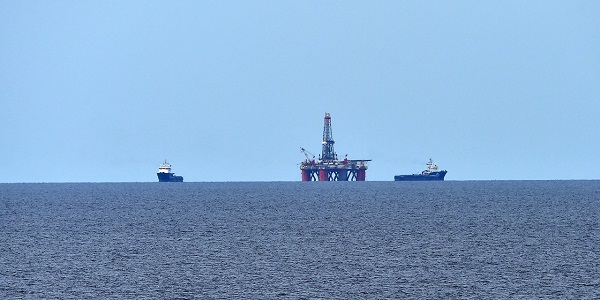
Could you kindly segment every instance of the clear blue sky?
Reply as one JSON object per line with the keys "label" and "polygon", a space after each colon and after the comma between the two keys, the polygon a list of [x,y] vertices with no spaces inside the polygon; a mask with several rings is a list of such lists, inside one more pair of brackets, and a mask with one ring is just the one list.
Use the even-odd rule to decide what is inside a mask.
{"label": "clear blue sky", "polygon": [[157,166],[166,158],[186,181],[300,181],[299,163],[304,157],[298,148],[303,147],[320,154],[324,112],[331,113],[336,152],[352,159],[372,159],[366,180],[393,180],[393,175],[420,172],[430,157],[448,172],[447,180],[524,179],[600,179],[600,1],[2,1],[0,13],[0,151],[2,158],[1,182],[89,182],[156,181]]}

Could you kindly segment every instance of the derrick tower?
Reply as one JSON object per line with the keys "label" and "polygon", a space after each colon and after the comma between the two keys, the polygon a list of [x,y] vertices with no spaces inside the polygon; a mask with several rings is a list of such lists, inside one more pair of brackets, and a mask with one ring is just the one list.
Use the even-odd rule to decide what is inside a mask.
{"label": "derrick tower", "polygon": [[301,163],[300,167],[302,175],[302,181],[366,181],[367,162],[371,160],[349,160],[346,155],[343,160],[339,160],[334,150],[334,141],[332,135],[331,117],[329,113],[325,113],[322,147],[322,152],[319,160],[315,160],[314,155],[301,147],[301,151],[306,156],[306,160]]}
{"label": "derrick tower", "polygon": [[334,160],[337,159],[337,155],[334,150],[334,141],[332,136],[331,117],[329,113],[325,113],[324,122],[323,138],[322,145],[322,154],[321,159],[324,161]]}

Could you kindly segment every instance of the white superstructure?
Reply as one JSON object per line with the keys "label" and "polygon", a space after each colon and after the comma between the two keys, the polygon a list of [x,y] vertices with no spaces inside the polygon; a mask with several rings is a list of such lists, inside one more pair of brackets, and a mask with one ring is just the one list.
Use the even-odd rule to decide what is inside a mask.
{"label": "white superstructure", "polygon": [[160,164],[158,171],[158,173],[171,173],[171,165],[165,160],[163,164]]}
{"label": "white superstructure", "polygon": [[438,170],[438,166],[433,162],[431,158],[427,164],[427,168],[424,172],[423,170],[423,174],[429,174],[433,172],[437,172]]}

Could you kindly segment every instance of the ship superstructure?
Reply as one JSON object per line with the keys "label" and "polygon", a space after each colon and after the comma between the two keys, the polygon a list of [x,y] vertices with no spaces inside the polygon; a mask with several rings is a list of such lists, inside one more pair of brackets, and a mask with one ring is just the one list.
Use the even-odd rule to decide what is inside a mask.
{"label": "ship superstructure", "polygon": [[322,152],[318,159],[304,148],[301,148],[301,152],[306,156],[306,160],[300,163],[300,167],[302,175],[302,181],[366,181],[366,171],[368,167],[367,163],[372,160],[349,160],[346,155],[343,160],[338,160],[337,154],[334,150],[334,142],[332,134],[331,117],[329,113],[325,113],[322,147]]}
{"label": "ship superstructure", "polygon": [[164,163],[160,164],[158,169],[158,173],[157,174],[159,182],[183,182],[183,177],[181,176],[176,176],[174,172],[173,174],[171,171],[172,167],[165,159]]}

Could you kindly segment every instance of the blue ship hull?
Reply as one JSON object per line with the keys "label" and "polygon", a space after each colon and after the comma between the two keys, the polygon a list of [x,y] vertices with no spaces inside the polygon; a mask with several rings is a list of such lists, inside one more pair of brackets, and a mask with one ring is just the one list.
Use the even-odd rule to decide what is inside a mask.
{"label": "blue ship hull", "polygon": [[440,171],[438,172],[432,172],[428,174],[424,174],[402,175],[398,175],[394,176],[394,180],[397,181],[443,181],[447,171]]}
{"label": "blue ship hull", "polygon": [[157,173],[157,175],[160,183],[161,182],[183,182],[183,177],[181,176],[175,176],[174,173]]}

